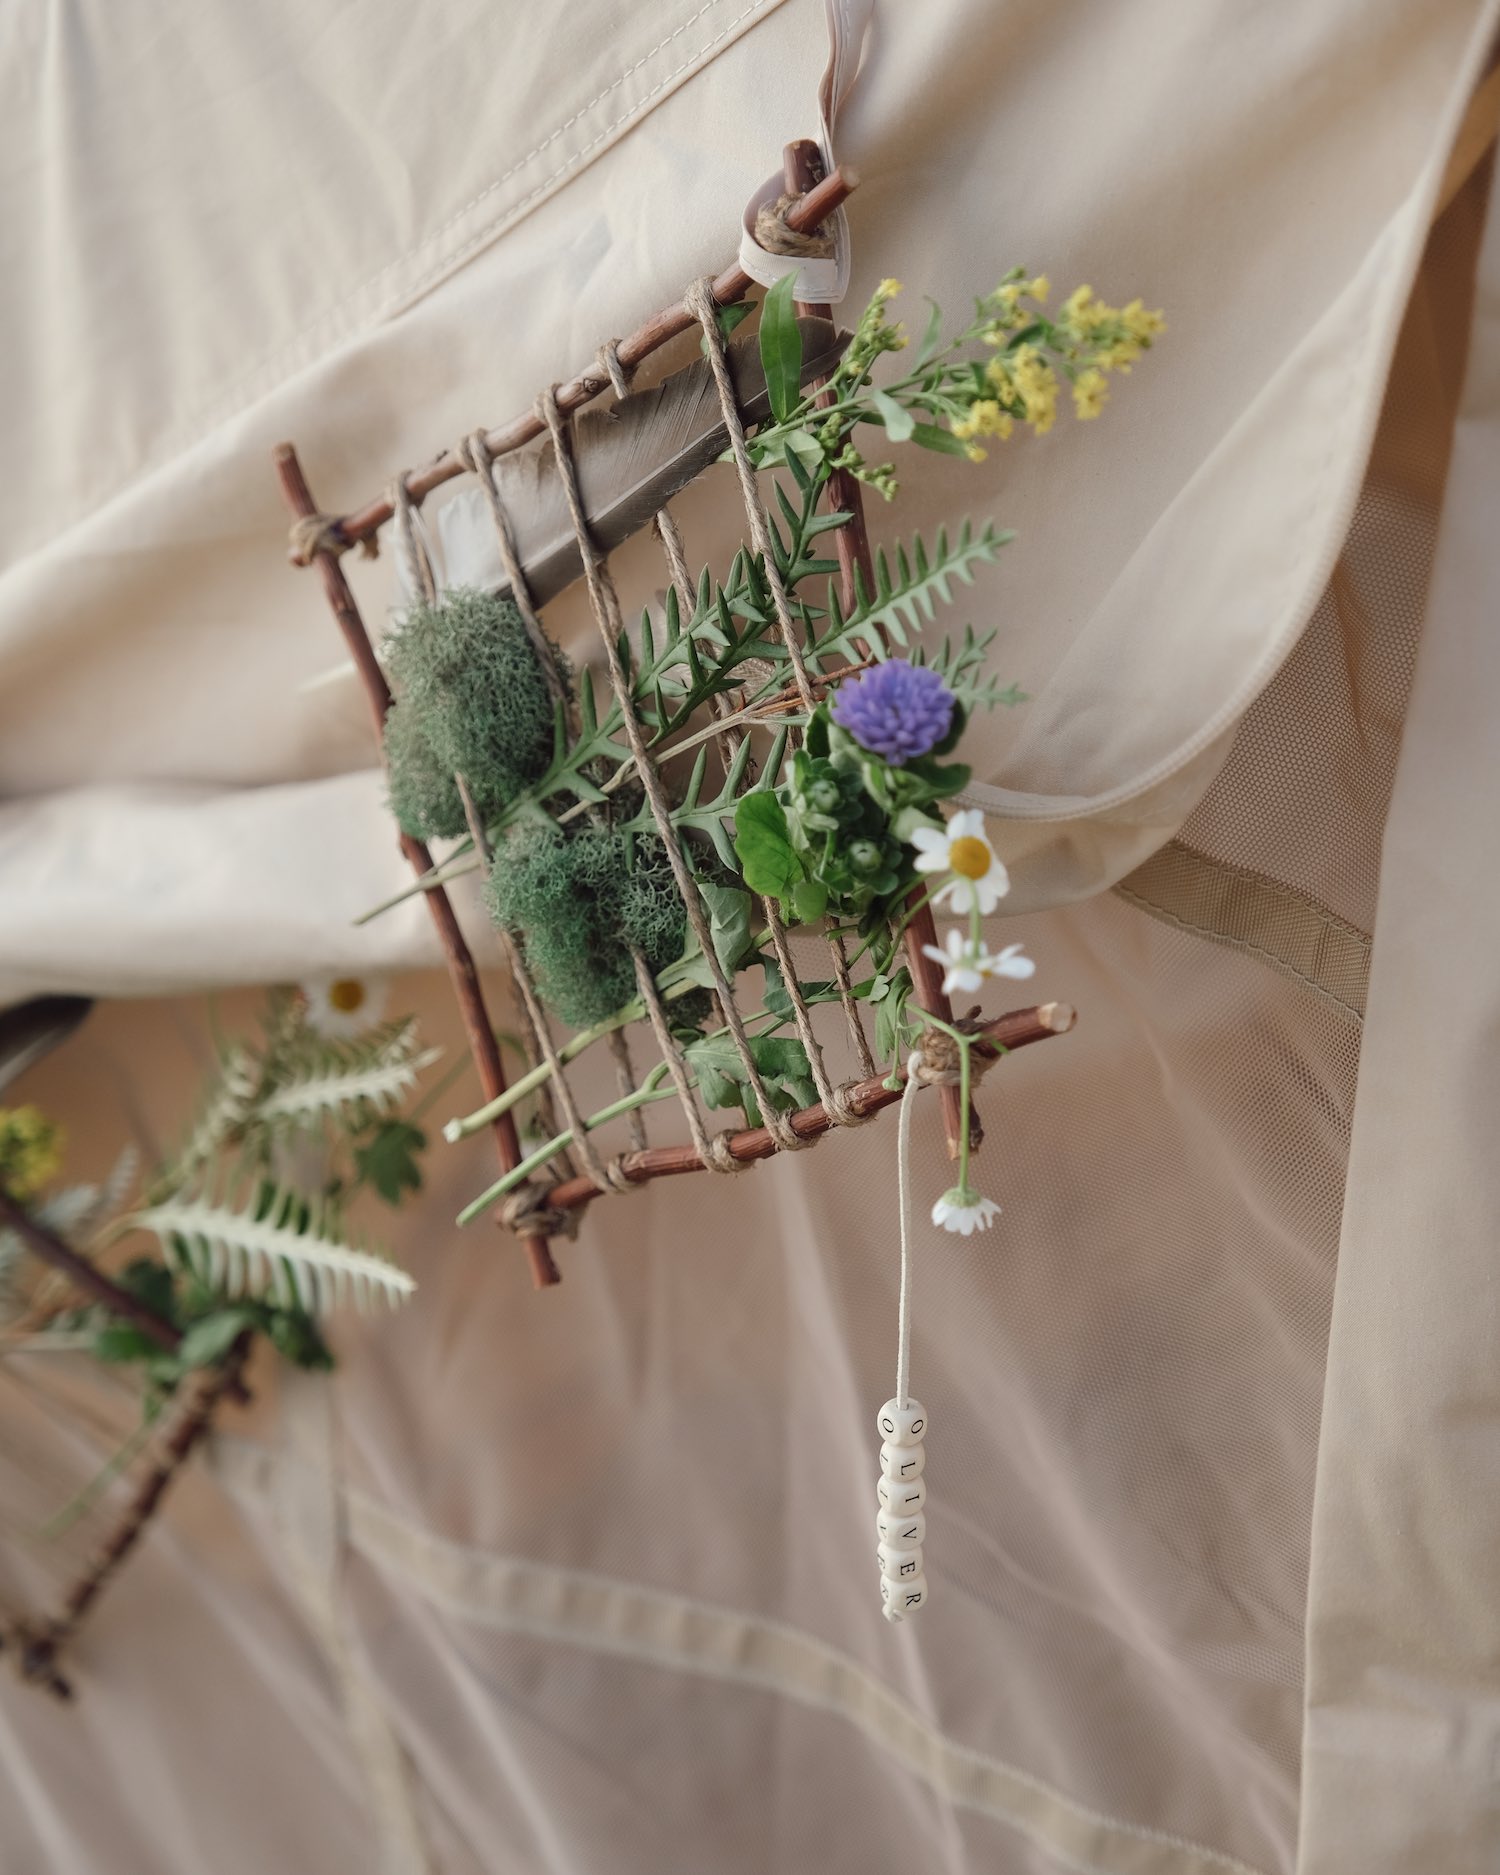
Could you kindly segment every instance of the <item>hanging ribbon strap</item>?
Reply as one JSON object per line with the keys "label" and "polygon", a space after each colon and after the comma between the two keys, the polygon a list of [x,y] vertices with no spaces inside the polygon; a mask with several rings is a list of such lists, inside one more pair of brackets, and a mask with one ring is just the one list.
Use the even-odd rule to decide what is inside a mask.
{"label": "hanging ribbon strap", "polygon": [[[833,252],[827,255],[808,251],[796,237],[786,244],[788,251],[775,251],[762,243],[775,223],[775,211],[786,185],[780,171],[757,189],[746,206],[739,251],[740,266],[753,280],[768,288],[789,273],[798,272],[797,299],[816,304],[839,304],[847,293],[851,266],[849,230],[844,210],[839,208],[825,225],[831,233]],[[862,65],[875,0],[825,0],[830,56],[819,87],[820,147],[826,176],[835,168],[834,131],[839,113]]]}

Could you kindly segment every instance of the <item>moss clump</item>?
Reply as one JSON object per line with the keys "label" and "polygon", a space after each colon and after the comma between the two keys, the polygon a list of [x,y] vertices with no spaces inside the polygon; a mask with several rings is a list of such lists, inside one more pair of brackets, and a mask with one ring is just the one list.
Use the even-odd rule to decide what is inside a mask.
{"label": "moss clump", "polygon": [[631,949],[638,949],[653,972],[683,953],[688,920],[663,846],[654,837],[636,837],[632,865],[626,837],[607,827],[584,827],[567,836],[559,828],[527,828],[516,830],[500,849],[485,893],[491,916],[520,939],[543,1000],[573,1029],[586,1028],[614,1013],[637,993]]}
{"label": "moss clump", "polygon": [[[390,645],[389,664],[403,707],[419,724],[438,769],[463,774],[481,811],[493,816],[546,771],[553,753],[554,705],[547,678],[513,602],[472,589],[446,592],[437,604],[413,606]],[[568,683],[568,667],[559,650],[549,647],[559,673]]]}
{"label": "moss clump", "polygon": [[403,831],[421,840],[460,835],[466,830],[465,815],[453,774],[443,769],[417,716],[406,704],[398,701],[386,715],[385,748],[390,806]]}

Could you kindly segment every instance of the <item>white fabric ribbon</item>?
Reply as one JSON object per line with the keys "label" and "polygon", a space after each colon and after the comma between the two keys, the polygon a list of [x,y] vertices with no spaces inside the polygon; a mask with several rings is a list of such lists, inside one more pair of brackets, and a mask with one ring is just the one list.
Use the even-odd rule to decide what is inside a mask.
{"label": "white fabric ribbon", "polygon": [[[830,219],[835,243],[832,258],[809,258],[771,253],[755,237],[759,210],[775,202],[785,189],[779,170],[754,192],[744,213],[739,252],[740,266],[759,284],[769,287],[789,273],[800,273],[796,296],[805,303],[834,304],[841,302],[847,291],[851,265],[847,217],[841,207]],[[835,167],[834,132],[838,114],[859,73],[876,0],[825,0],[830,52],[819,88],[820,144],[826,175]]]}

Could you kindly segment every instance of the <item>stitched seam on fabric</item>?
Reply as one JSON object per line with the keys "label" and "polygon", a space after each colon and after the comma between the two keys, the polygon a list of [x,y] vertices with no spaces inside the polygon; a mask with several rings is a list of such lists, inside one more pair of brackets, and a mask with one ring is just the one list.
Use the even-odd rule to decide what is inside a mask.
{"label": "stitched seam on fabric", "polygon": [[[1226,926],[1196,920],[1152,897],[1143,888],[1150,880],[1150,861],[1114,886],[1114,893],[1146,914],[1185,933],[1256,958],[1305,986],[1362,1025],[1364,1008],[1345,999],[1325,982],[1307,974],[1285,955]],[[1367,973],[1372,944],[1369,937],[1313,899],[1284,884],[1244,868],[1215,860],[1180,841],[1171,841],[1161,853],[1189,860],[1218,876],[1282,899],[1287,905],[1311,918],[1321,929],[1347,942],[1353,942],[1363,952]]]}
{"label": "stitched seam on fabric", "polygon": [[[491,239],[510,218],[520,215],[577,163],[634,116],[750,16],[774,0],[753,1],[582,148],[560,164],[533,189],[474,236],[419,274],[409,287],[366,318],[369,324],[421,297],[437,279]],[[561,135],[567,131],[705,14],[725,4],[725,0],[707,0],[707,4],[538,144],[534,149],[462,206],[420,244],[423,248],[436,243]],[[244,387],[275,371],[280,363],[337,310],[337,306],[320,315],[320,320],[287,340],[267,359],[261,361],[191,420],[209,426],[220,421],[225,407]],[[412,256],[407,249],[343,296],[338,305],[344,306],[375,289]]]}
{"label": "stitched seam on fabric", "polygon": [[[324,324],[403,265],[418,250],[406,249],[304,327],[159,438],[152,451],[133,465],[125,480],[100,501],[72,517],[44,541],[21,548],[22,555],[55,547],[71,529],[87,524],[138,483],[162,471],[182,450],[196,445],[221,424],[242,413],[252,399],[268,386],[279,386],[298,370],[315,368],[318,358],[298,362],[295,354]],[[753,15],[784,4],[786,0],[754,0],[582,148],[572,154],[533,189],[457,247],[427,267],[407,288],[375,306],[340,338],[352,342],[424,297],[438,282],[495,239],[573,169],[625,125]],[[420,244],[426,248],[464,218],[530,160],[705,14],[726,1],[707,0],[707,4],[541,143],[524,159],[480,191]]]}
{"label": "stitched seam on fabric", "polygon": [[[1055,1860],[1086,1875],[1116,1875],[1106,1864],[1078,1863],[1041,1833],[1046,1823],[1006,1808],[997,1797],[986,1799],[954,1788],[939,1767],[875,1730],[853,1700],[840,1700],[826,1684],[799,1685],[765,1666],[690,1649],[685,1640],[666,1648],[642,1635],[639,1624],[618,1623],[608,1636],[582,1622],[571,1626],[564,1610],[533,1614],[522,1605],[527,1584],[603,1594],[622,1609],[675,1613],[715,1623],[724,1633],[777,1640],[800,1656],[856,1684],[951,1765],[966,1765],[1035,1793],[1068,1819],[1192,1858],[1199,1870],[1223,1870],[1228,1875],[1263,1875],[1242,1861],[1180,1836],[1101,1814],[1020,1769],[950,1740],[857,1662],[790,1626],[591,1572],[576,1571],[454,1544],[401,1521],[375,1502],[349,1492],[350,1541],[371,1560],[395,1570],[402,1580],[455,1614],[490,1625],[604,1651],[674,1670],[750,1685],[839,1716],[959,1806],[991,1815],[1015,1828]],[[432,1565],[444,1559],[486,1570],[488,1595],[470,1596],[444,1588]],[[503,1572],[512,1590],[495,1593],[497,1572]],[[1162,1875],[1193,1875],[1179,1863]]]}

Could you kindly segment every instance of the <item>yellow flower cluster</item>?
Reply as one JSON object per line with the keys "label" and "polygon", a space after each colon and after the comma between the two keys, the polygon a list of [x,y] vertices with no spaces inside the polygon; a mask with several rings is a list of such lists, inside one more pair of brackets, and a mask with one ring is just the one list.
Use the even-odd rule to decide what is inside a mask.
{"label": "yellow flower cluster", "polygon": [[25,1198],[34,1194],[54,1176],[61,1163],[62,1134],[59,1128],[47,1119],[35,1106],[28,1105],[10,1109],[0,1109],[0,1185],[12,1198]]}
{"label": "yellow flower cluster", "polygon": [[1081,421],[1098,417],[1108,399],[1110,371],[1126,372],[1166,327],[1161,313],[1147,309],[1139,298],[1120,308],[1098,299],[1089,285],[1080,286],[1063,302],[1054,323],[1040,309],[1051,289],[1046,275],[1029,278],[1018,268],[984,301],[980,336],[998,351],[984,371],[985,385],[965,415],[952,422],[952,432],[972,459],[981,460],[985,452],[973,439],[983,436],[1009,437],[1017,420],[1029,424],[1039,436],[1053,427],[1063,377],[1070,379],[1075,413]]}

